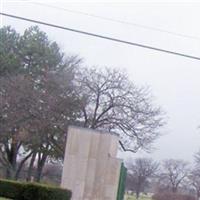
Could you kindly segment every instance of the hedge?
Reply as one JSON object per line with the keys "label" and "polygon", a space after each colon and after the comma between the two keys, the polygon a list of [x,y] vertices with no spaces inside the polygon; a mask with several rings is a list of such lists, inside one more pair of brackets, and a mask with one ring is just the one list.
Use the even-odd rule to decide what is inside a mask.
{"label": "hedge", "polygon": [[31,183],[27,183],[19,182],[15,181],[5,180],[0,179],[0,197],[11,198],[9,199],[20,200],[70,200],[71,198],[71,191],[70,191],[66,189],[62,189],[58,187],[55,187],[41,184]]}

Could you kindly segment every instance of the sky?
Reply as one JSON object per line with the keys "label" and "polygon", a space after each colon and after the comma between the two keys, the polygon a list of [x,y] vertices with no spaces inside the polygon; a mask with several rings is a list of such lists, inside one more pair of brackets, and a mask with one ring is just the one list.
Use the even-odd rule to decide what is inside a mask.
{"label": "sky", "polygon": [[[141,48],[87,36],[39,25],[40,29],[46,32],[51,40],[55,40],[66,54],[77,54],[84,59],[84,64],[89,66],[104,67],[104,66],[124,69],[128,74],[131,80],[140,85],[146,85],[150,86],[156,104],[161,106],[166,113],[167,125],[163,128],[161,137],[155,141],[154,146],[155,150],[150,154],[139,152],[135,154],[125,153],[121,153],[122,157],[127,158],[132,157],[147,156],[157,160],[161,160],[170,158],[179,159],[183,159],[192,162],[194,155],[200,148],[200,129],[197,128],[200,124],[200,61]],[[21,1],[13,0],[0,0],[0,11],[11,14],[51,23],[75,29],[86,31],[133,42],[147,45],[200,57],[200,28],[199,24],[200,14],[200,1],[136,1],[114,1],[110,0],[106,1],[94,1],[44,0],[37,1],[25,0]],[[0,16],[0,26],[10,25],[21,33],[27,28],[35,24]],[[127,22],[129,23],[119,23],[86,15],[80,14],[79,12]],[[154,29],[162,29],[168,31],[166,32],[156,31]],[[144,28],[144,26],[153,27],[153,29]],[[48,6],[41,5],[41,3],[48,4]],[[167,33],[173,32],[177,34]]]}

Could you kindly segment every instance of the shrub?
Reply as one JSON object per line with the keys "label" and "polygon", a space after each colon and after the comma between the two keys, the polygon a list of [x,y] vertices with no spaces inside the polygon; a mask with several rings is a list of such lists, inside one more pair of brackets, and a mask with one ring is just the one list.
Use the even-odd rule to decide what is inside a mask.
{"label": "shrub", "polygon": [[188,195],[181,194],[167,193],[156,193],[158,194],[154,194],[152,198],[155,200],[195,200],[195,197]]}
{"label": "shrub", "polygon": [[19,199],[21,192],[22,194],[23,188],[23,184],[18,182],[5,180],[0,180],[0,195],[1,197],[5,197],[13,199]]}
{"label": "shrub", "polygon": [[0,180],[0,196],[17,200],[70,200],[71,198],[71,191],[70,191],[66,189],[62,189],[58,187],[54,187],[46,185],[39,184],[33,183],[23,183],[15,181],[4,180]]}

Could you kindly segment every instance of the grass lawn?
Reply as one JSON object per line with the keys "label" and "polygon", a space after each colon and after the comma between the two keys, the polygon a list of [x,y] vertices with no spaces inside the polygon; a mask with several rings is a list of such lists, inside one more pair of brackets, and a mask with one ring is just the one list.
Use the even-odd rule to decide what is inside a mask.
{"label": "grass lawn", "polygon": [[9,200],[9,199],[1,197],[0,196],[0,200]]}
{"label": "grass lawn", "polygon": [[[139,199],[140,200],[152,200],[152,198],[150,197],[146,197],[148,196],[141,195]],[[133,196],[126,196],[125,200],[135,200],[137,199]]]}

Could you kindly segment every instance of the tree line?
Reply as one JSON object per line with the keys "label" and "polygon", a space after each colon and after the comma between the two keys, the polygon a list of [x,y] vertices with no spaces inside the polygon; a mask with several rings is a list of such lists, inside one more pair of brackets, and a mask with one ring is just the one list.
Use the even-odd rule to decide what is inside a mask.
{"label": "tree line", "polygon": [[34,181],[40,181],[45,164],[49,162],[63,162],[64,150],[67,138],[67,126],[74,125],[118,133],[120,136],[120,143],[122,150],[135,152],[139,149],[149,150],[150,146],[160,134],[160,129],[165,123],[162,109],[154,103],[151,92],[148,87],[140,86],[132,82],[125,72],[107,67],[100,68],[84,66],[82,59],[78,56],[63,53],[59,46],[55,41],[51,41],[46,33],[42,31],[36,26],[28,28],[21,34],[11,27],[7,26],[0,29],[0,166],[3,170],[3,176],[12,179],[19,179],[23,168],[26,167],[26,180],[29,181],[34,176]]}
{"label": "tree line", "polygon": [[[176,199],[195,199],[199,200],[200,196],[200,150],[195,156],[194,162],[192,165],[188,162],[178,159],[168,159],[161,162],[157,162],[150,158],[141,158],[131,159],[127,162],[128,174],[127,172],[126,189],[127,191],[131,191],[135,193],[137,199],[139,199],[141,192],[146,193],[150,192],[155,194],[155,199],[171,199],[169,198]],[[185,197],[180,195],[189,195]]]}

